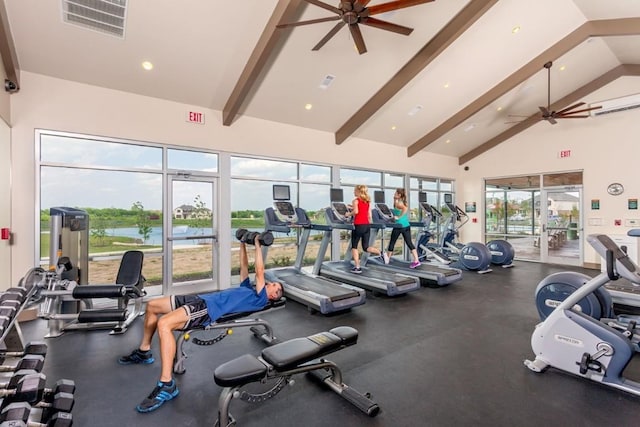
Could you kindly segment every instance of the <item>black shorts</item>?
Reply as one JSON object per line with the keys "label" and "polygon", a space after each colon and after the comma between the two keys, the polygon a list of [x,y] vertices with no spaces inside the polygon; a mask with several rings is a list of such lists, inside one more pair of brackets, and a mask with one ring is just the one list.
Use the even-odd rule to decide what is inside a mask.
{"label": "black shorts", "polygon": [[212,322],[209,316],[205,302],[201,298],[196,295],[172,295],[170,299],[172,310],[182,307],[186,312],[189,319],[182,329],[186,330],[189,329],[193,329],[205,326]]}

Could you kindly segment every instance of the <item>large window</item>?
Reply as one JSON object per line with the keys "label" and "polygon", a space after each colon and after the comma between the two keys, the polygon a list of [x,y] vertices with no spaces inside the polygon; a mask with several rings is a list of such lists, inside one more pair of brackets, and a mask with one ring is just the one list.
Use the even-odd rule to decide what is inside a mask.
{"label": "large window", "polygon": [[[163,284],[165,254],[164,250],[165,234],[163,223],[165,216],[165,178],[169,169],[182,171],[186,175],[195,172],[209,174],[217,172],[218,168],[217,154],[162,147],[144,143],[53,132],[39,132],[37,140],[39,155],[39,237],[39,259],[41,265],[49,265],[52,239],[50,235],[50,208],[67,207],[84,211],[88,216],[88,283],[114,283],[122,254],[128,250],[142,250],[146,254],[143,272],[147,281],[147,288]],[[177,271],[181,268],[193,270],[193,264],[181,259],[181,251],[173,250],[175,277],[194,275],[193,271]],[[182,219],[181,226],[191,231],[190,224],[197,219]],[[61,252],[69,251],[73,252],[73,248],[59,248]],[[197,240],[189,240],[190,245],[198,245]]]}
{"label": "large window", "polygon": [[[229,264],[232,275],[239,271],[238,248],[234,232],[239,228],[264,230],[264,210],[273,205],[272,190],[274,184],[289,186],[292,204],[305,210],[314,223],[325,223],[324,209],[329,206],[330,188],[343,188],[346,201],[351,202],[355,185],[366,184],[373,198],[375,191],[382,191],[390,207],[395,189],[408,187],[412,221],[419,219],[418,192],[428,191],[428,199],[440,204],[442,192],[453,192],[453,182],[435,178],[409,177],[404,174],[385,171],[375,171],[294,161],[225,154],[144,142],[49,131],[38,131],[36,141],[38,155],[39,237],[37,257],[41,265],[48,266],[51,252],[50,208],[67,207],[85,211],[89,217],[88,240],[88,283],[113,283],[122,254],[131,248],[145,252],[144,272],[148,286],[173,284],[205,277],[214,280],[219,266],[216,251],[216,233],[231,233],[231,248],[219,248],[225,251],[231,250],[231,257],[224,257],[225,268]],[[271,266],[292,265],[296,257],[300,234],[295,226],[290,233],[276,236],[276,243],[270,248],[267,263]],[[322,234],[313,231],[304,258],[305,265],[311,264],[316,258]],[[344,253],[346,240],[329,253],[335,255]],[[217,212],[221,205],[231,218],[218,218]],[[220,162],[228,162],[228,172],[221,172]],[[198,232],[203,238],[188,238],[191,232]],[[202,256],[196,267],[194,261],[201,252]],[[158,286],[164,294],[169,288]]]}

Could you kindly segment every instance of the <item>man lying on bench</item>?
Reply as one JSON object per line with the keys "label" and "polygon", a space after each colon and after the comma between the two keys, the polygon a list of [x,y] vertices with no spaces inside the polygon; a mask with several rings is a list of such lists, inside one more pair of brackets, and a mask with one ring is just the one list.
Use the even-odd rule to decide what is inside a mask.
{"label": "man lying on bench", "polygon": [[[229,412],[230,401],[235,397],[253,403],[261,402],[274,396],[287,385],[291,383],[290,379],[293,375],[306,372],[312,377],[325,385],[372,418],[379,413],[379,406],[369,398],[369,394],[363,394],[343,383],[341,371],[335,363],[321,357],[355,344],[358,337],[358,331],[351,327],[343,326],[306,337],[289,340],[264,349],[259,357],[247,354],[220,365],[214,372],[214,380],[219,386],[224,387],[220,395],[218,405],[218,421],[215,426],[226,427],[236,424]],[[266,382],[271,380],[276,382],[270,390],[257,394],[239,390],[244,386],[254,382]]]}
{"label": "man lying on bench", "polygon": [[271,300],[279,300],[283,293],[282,286],[279,282],[266,283],[264,276],[264,265],[259,237],[257,235],[254,242],[255,250],[255,280],[256,286],[254,291],[249,280],[247,251],[245,241],[240,242],[240,274],[242,282],[240,286],[221,291],[198,295],[169,296],[149,301],[146,306],[144,324],[144,333],[140,346],[129,354],[118,359],[119,364],[152,364],[154,359],[150,351],[153,335],[157,330],[160,344],[161,376],[151,394],[136,407],[137,412],[151,412],[178,395],[179,391],[172,376],[172,371],[176,347],[174,331],[209,325],[225,314],[243,311],[255,311],[263,308]]}
{"label": "man lying on bench", "polygon": [[[230,313],[222,316],[215,321],[206,326],[194,327],[184,330],[176,337],[176,352],[173,370],[174,374],[181,375],[185,373],[186,369],[184,365],[187,358],[187,354],[184,350],[184,344],[189,341],[200,346],[209,346],[219,342],[232,333],[233,328],[245,327],[249,327],[254,336],[269,345],[275,344],[277,340],[272,327],[266,320],[256,317],[258,314],[285,307],[286,299],[282,297],[278,300],[270,300],[265,307],[260,310],[255,311]],[[221,330],[218,335],[208,339],[203,339],[191,335],[198,331],[210,331],[212,330]]]}

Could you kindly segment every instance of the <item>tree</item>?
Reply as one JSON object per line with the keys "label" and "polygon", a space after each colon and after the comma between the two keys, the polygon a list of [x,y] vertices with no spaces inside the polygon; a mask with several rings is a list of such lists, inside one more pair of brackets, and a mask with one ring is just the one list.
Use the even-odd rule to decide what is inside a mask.
{"label": "tree", "polygon": [[194,199],[194,208],[193,215],[189,227],[198,229],[200,235],[204,235],[204,229],[211,226],[211,222],[212,214],[211,210],[206,207],[206,203],[202,199],[200,195],[196,195]]}
{"label": "tree", "polygon": [[91,236],[96,239],[96,246],[104,246],[104,242],[106,235],[106,221],[104,217],[100,216],[95,216],[91,223]]}
{"label": "tree", "polygon": [[138,232],[142,237],[143,243],[148,239],[151,233],[152,229],[148,215],[144,209],[144,207],[141,202],[137,201],[133,205],[131,209],[136,215],[136,223],[135,223],[138,228]]}

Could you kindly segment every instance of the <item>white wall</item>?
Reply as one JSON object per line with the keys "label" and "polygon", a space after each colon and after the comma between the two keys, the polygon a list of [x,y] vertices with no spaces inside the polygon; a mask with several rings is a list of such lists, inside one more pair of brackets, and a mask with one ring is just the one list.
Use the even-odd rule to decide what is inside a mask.
{"label": "white wall", "polygon": [[[444,156],[422,153],[407,159],[406,149],[354,138],[340,145],[335,144],[333,134],[240,116],[231,127],[221,126],[221,112],[192,107],[187,105],[56,79],[22,71],[21,76],[21,91],[11,96],[13,168],[14,172],[13,201],[13,229],[15,233],[15,245],[13,249],[13,281],[15,282],[33,266],[35,259],[35,164],[34,135],[35,129],[55,130],[211,149],[236,153],[241,153],[386,170],[455,179],[458,170],[457,159]],[[190,109],[205,112],[205,126],[186,123],[185,115]]]}
{"label": "white wall", "polygon": [[[640,163],[640,109],[618,113],[580,120],[559,120],[555,126],[543,121],[466,164],[471,170],[465,171],[460,167],[458,202],[476,201],[478,206],[483,206],[483,179],[489,177],[500,177],[533,173],[583,170],[583,200],[584,234],[602,233],[609,234],[626,234],[630,227],[624,227],[624,220],[629,218],[640,219],[640,211],[627,210],[627,199],[640,197],[640,181],[637,170]],[[482,209],[478,209],[478,223],[465,225],[462,241],[480,240],[482,236]],[[607,195],[607,184],[620,181],[625,187],[625,194],[618,196]],[[600,263],[599,258],[590,246],[585,244],[584,263]],[[603,226],[588,226],[588,218],[602,218]],[[591,199],[600,199],[600,210],[591,210]],[[572,150],[569,158],[559,158],[560,150]],[[614,219],[621,219],[623,226],[614,226]]]}

